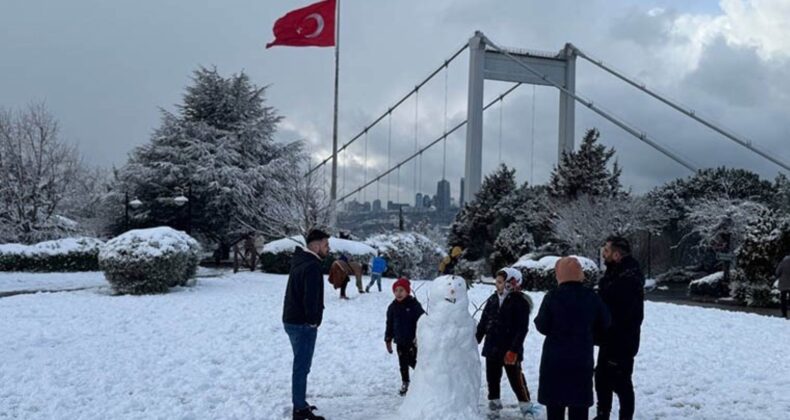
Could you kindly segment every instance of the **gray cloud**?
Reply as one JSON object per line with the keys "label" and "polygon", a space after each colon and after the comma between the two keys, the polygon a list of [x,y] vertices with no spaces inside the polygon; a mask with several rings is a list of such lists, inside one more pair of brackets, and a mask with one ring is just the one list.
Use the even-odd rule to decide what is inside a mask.
{"label": "gray cloud", "polygon": [[[271,24],[280,15],[307,2],[300,0],[269,2],[238,0],[221,4],[205,0],[186,3],[144,1],[110,4],[96,0],[77,0],[67,3],[41,0],[4,2],[0,9],[0,106],[17,106],[44,99],[62,123],[64,137],[79,142],[85,157],[100,165],[121,165],[132,147],[144,143],[159,121],[158,107],[173,109],[196,66],[215,64],[223,74],[244,70],[260,85],[271,84],[267,99],[286,117],[277,138],[285,142],[303,138],[314,156],[326,156],[330,150],[332,119],[332,49],[262,48],[271,37]],[[711,16],[720,12],[712,1],[703,8],[678,1],[563,1],[550,3],[511,1],[444,0],[427,2],[407,0],[396,2],[342,2],[340,138],[344,142],[397,100],[479,29],[502,45],[556,51],[570,41],[656,88],[752,139],[788,159],[785,145],[790,126],[785,114],[789,95],[781,82],[790,76],[787,65],[758,58],[753,50],[719,41],[703,44],[698,66],[687,58],[693,40],[673,26],[684,13]],[[576,82],[579,91],[615,112],[688,158],[704,166],[729,165],[754,169],[766,176],[776,175],[776,167],[648,98],[580,60]],[[600,128],[604,145],[616,147],[627,185],[640,192],[674,177],[687,175],[688,171],[584,108],[577,106],[576,139],[592,126]],[[502,161],[516,168],[520,182],[529,179],[532,88],[524,85],[505,101],[502,123]],[[534,182],[545,182],[556,159],[557,91],[543,87],[536,88]],[[424,144],[440,135],[444,122],[444,78],[440,76],[420,93],[419,143]],[[393,115],[392,161],[399,159],[414,151],[414,109],[411,101]],[[450,125],[465,118],[467,58],[463,54],[448,72]],[[495,105],[485,117],[483,171],[494,169],[499,159],[499,110]],[[456,198],[463,169],[465,130],[461,130],[447,141],[447,172]],[[379,162],[368,171],[368,179],[384,169],[387,159],[387,121],[368,134],[368,162]],[[344,157],[347,189],[364,181],[364,144],[359,141]],[[433,192],[442,170],[441,145],[423,156],[421,189]],[[413,198],[413,165],[401,168],[401,200]],[[486,98],[493,98],[507,85],[487,82]],[[364,193],[371,200],[376,191],[375,184]],[[379,193],[385,194],[387,183],[379,184]],[[397,188],[393,181],[390,198],[395,198]],[[665,7],[666,12],[649,12],[656,7]]]}

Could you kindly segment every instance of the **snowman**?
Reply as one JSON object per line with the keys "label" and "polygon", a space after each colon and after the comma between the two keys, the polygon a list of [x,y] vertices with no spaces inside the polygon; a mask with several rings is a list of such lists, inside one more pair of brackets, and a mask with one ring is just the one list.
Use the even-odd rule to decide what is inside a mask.
{"label": "snowman", "polygon": [[404,419],[460,420],[481,418],[478,407],[481,384],[481,367],[477,343],[475,339],[475,322],[468,309],[467,285],[464,279],[456,276],[440,276],[433,281],[429,296],[426,315],[421,317],[417,325],[418,359],[409,391],[399,411],[399,418]]}

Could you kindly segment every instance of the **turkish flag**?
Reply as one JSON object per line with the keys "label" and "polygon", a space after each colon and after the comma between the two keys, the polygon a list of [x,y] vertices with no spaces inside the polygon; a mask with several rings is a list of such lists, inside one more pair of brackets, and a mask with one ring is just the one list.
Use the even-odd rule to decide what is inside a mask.
{"label": "turkish flag", "polygon": [[267,44],[266,49],[277,45],[292,46],[311,46],[326,47],[335,45],[335,20],[336,0],[325,0],[305,7],[291,11],[276,21],[273,28],[275,40]]}

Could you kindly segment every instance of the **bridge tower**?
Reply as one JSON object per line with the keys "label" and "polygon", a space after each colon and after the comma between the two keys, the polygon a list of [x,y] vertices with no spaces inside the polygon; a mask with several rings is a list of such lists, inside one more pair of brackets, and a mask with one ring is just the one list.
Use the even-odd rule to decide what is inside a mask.
{"label": "bridge tower", "polygon": [[[479,31],[469,40],[470,62],[468,89],[468,96],[464,195],[470,201],[480,189],[482,181],[482,149],[484,80],[494,80],[536,85],[553,86],[549,82],[529,71],[499,51],[486,48],[484,35]],[[567,44],[558,54],[542,54],[524,51],[508,51],[509,55],[516,58],[539,72],[548,79],[561,86],[571,93],[575,93],[575,71],[576,53],[571,44]],[[567,93],[560,90],[559,116],[558,160],[564,151],[573,151],[574,144],[575,98]]]}

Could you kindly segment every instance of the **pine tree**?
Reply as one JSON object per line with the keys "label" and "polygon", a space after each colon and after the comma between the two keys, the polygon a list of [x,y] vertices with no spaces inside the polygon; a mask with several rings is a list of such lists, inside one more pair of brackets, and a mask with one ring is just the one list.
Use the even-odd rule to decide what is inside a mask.
{"label": "pine tree", "polygon": [[500,205],[503,200],[515,191],[516,187],[515,176],[515,170],[501,164],[496,171],[485,178],[480,190],[472,201],[468,202],[456,217],[451,227],[450,234],[448,240],[450,246],[460,246],[466,250],[465,258],[469,260],[475,260],[489,256],[493,250],[493,245],[501,229],[505,227],[496,223],[498,215],[501,211]]}
{"label": "pine tree", "polygon": [[582,195],[593,196],[616,196],[623,193],[619,178],[621,174],[621,169],[615,160],[611,172],[608,168],[608,163],[614,156],[615,152],[613,148],[606,149],[603,145],[597,143],[600,136],[598,130],[593,128],[587,131],[578,151],[563,152],[560,161],[553,171],[550,179],[549,190],[554,197],[572,200]]}
{"label": "pine tree", "polygon": [[[244,233],[258,230],[273,223],[267,215],[267,208],[275,204],[269,199],[292,182],[287,182],[302,175],[298,173],[302,155],[300,142],[286,145],[275,143],[273,136],[280,118],[271,107],[265,106],[265,88],[257,88],[244,73],[224,78],[214,69],[201,68],[194,72],[193,84],[188,87],[176,114],[162,110],[162,124],[153,134],[149,143],[137,148],[119,175],[121,188],[145,204],[134,216],[135,226],[167,225],[180,229],[191,228],[192,234],[225,248]],[[171,197],[190,194],[188,206],[174,206]],[[271,226],[278,229],[285,226]]]}

